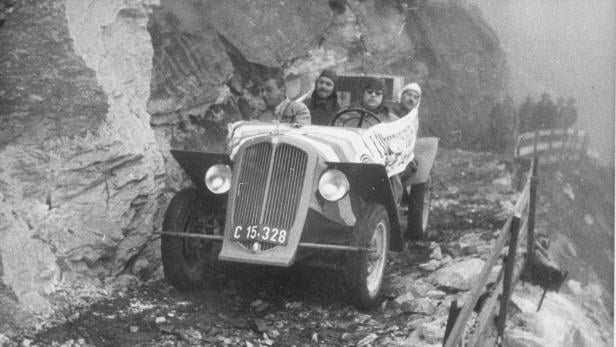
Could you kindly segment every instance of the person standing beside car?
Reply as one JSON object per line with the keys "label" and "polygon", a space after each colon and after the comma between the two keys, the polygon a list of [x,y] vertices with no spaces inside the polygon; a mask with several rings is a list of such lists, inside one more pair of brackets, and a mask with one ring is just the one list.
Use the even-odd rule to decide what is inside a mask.
{"label": "person standing beside car", "polygon": [[311,124],[316,125],[329,125],[331,121],[340,108],[336,91],[336,85],[338,77],[335,71],[331,70],[324,70],[319,76],[315,82],[314,90],[309,98],[303,101],[308,108],[311,116]]}
{"label": "person standing beside car", "polygon": [[266,108],[260,112],[253,118],[265,122],[275,122],[296,124],[307,125],[311,125],[311,117],[309,109],[303,103],[292,101],[286,96],[286,88],[282,76],[273,76],[265,78],[260,84],[259,89],[260,95],[265,104]]}

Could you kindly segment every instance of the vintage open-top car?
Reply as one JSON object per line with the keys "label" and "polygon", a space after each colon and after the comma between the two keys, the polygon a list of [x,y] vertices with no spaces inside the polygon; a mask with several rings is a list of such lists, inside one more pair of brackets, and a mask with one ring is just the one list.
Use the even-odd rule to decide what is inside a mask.
{"label": "vintage open-top car", "polygon": [[[175,150],[171,153],[193,182],[194,187],[177,192],[166,211],[161,242],[162,258],[165,276],[174,286],[185,289],[196,288],[204,283],[217,261],[225,261],[285,267],[301,262],[317,264],[338,263],[343,270],[352,299],[360,308],[369,308],[378,300],[389,251],[404,251],[406,238],[422,238],[427,225],[430,199],[429,174],[439,144],[436,138],[416,138],[416,110],[395,122],[378,124],[368,127],[338,127],[342,122],[347,126],[377,123],[378,119],[366,111],[348,109],[339,113],[331,126],[298,126],[247,121],[241,121],[230,126],[229,141],[230,154],[220,154]],[[414,157],[418,163],[417,170],[410,175],[406,167]]]}

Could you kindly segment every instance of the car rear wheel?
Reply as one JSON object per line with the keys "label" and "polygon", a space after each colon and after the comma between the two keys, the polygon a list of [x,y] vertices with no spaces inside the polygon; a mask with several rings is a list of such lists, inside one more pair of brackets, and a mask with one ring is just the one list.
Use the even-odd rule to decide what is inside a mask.
{"label": "car rear wheel", "polygon": [[350,253],[347,257],[344,271],[349,289],[356,304],[363,309],[370,309],[377,303],[380,293],[386,265],[389,246],[390,226],[389,219],[385,209],[382,205],[374,204],[370,204],[357,222],[353,232],[351,246],[374,249],[371,251],[363,251]]}
{"label": "car rear wheel", "polygon": [[[165,278],[173,285],[181,289],[193,289],[203,286],[213,271],[217,261],[217,257],[220,250],[220,242],[194,238],[163,235],[161,239],[161,254]],[[175,195],[166,211],[163,226],[164,232],[180,232],[185,233],[218,235],[222,234],[222,224],[220,218],[220,202],[209,201],[198,189],[190,188],[181,191]]]}
{"label": "car rear wheel", "polygon": [[408,204],[407,225],[407,238],[415,240],[419,240],[424,238],[428,223],[430,211],[431,195],[430,179],[426,182],[411,185]]}

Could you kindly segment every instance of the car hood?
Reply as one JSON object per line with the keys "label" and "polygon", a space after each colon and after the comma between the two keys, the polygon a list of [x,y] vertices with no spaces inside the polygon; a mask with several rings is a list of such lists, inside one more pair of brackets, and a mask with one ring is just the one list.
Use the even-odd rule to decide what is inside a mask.
{"label": "car hood", "polygon": [[258,121],[242,121],[230,124],[228,141],[232,160],[241,145],[248,140],[266,136],[289,136],[316,149],[326,162],[376,163],[384,165],[390,177],[403,171],[413,158],[417,131],[417,112],[416,109],[405,116],[393,122],[379,124],[367,129],[331,127],[327,126],[297,126],[284,123],[266,123]]}

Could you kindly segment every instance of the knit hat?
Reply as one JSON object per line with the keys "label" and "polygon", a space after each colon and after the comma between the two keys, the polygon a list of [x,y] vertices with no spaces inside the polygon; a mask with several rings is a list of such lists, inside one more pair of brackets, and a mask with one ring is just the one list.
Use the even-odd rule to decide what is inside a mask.
{"label": "knit hat", "polygon": [[367,77],[364,81],[364,86],[362,90],[363,92],[364,90],[369,89],[382,90],[384,94],[387,92],[387,88],[385,83],[382,79],[371,77]]}
{"label": "knit hat", "polygon": [[399,100],[401,100],[402,94],[406,91],[414,91],[419,94],[420,98],[422,94],[422,92],[420,86],[416,83],[411,83],[406,85],[401,89],[399,97]]}
{"label": "knit hat", "polygon": [[336,85],[338,78],[338,77],[337,73],[333,70],[324,70],[319,76],[319,78],[324,77],[329,79]]}

